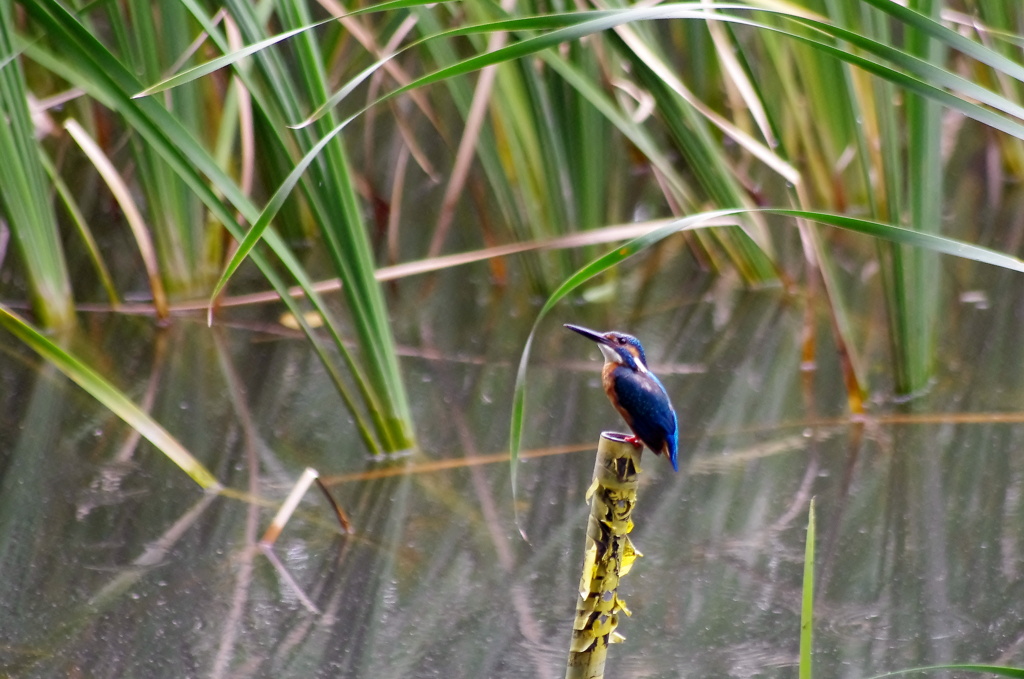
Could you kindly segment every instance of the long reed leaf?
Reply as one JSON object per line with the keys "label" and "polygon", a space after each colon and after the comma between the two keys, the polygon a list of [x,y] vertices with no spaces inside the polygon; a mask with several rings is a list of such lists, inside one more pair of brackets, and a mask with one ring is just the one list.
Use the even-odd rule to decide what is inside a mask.
{"label": "long reed leaf", "polygon": [[[894,252],[893,256],[902,260],[898,265],[903,269],[903,277],[894,277],[894,283],[901,288],[889,303],[901,303],[896,314],[904,321],[898,326],[906,329],[906,333],[897,336],[897,390],[903,394],[912,393],[924,387],[931,377],[934,360],[940,287],[934,284],[938,274],[938,263],[933,254],[917,249],[910,252]],[[934,102],[912,93],[907,99],[905,107],[907,138],[907,165],[909,223],[914,230],[938,233],[942,226],[943,166],[940,146],[942,142],[942,109]],[[908,49],[932,62],[941,61],[942,44],[916,29],[907,33]],[[931,0],[921,0],[911,4],[926,9],[937,18],[942,3]]]}
{"label": "long reed leaf", "polygon": [[82,239],[89,258],[92,262],[101,283],[113,308],[118,308],[120,300],[110,272],[85,216],[78,205],[76,198],[51,161],[45,153],[40,153],[40,160],[57,194],[63,203],[64,207]]}
{"label": "long reed leaf", "polygon": [[990,674],[1017,679],[1024,679],[1024,668],[979,664],[947,664],[943,665],[925,666],[894,671],[873,676],[869,679],[882,679],[889,677],[934,672],[964,672],[984,674]]}
{"label": "long reed leaf", "polygon": [[791,217],[811,221],[897,243],[926,249],[1024,273],[1024,259],[954,239],[893,225],[841,215],[801,210],[776,208],[750,209],[739,208],[710,211],[675,220],[649,233],[629,241],[583,266],[552,293],[538,312],[524,345],[517,371],[513,399],[510,440],[511,481],[515,489],[517,463],[521,446],[525,414],[526,376],[533,341],[541,322],[556,304],[589,280],[676,233],[709,227],[708,220],[741,215],[753,212]]}
{"label": "long reed leaf", "polygon": [[24,343],[142,435],[205,490],[218,491],[221,487],[217,479],[170,434],[123,393],[97,372],[47,338],[23,319],[0,304],[0,324]]}
{"label": "long reed leaf", "polygon": [[349,117],[327,135],[323,136],[303,157],[292,169],[275,191],[252,226],[241,240],[231,258],[225,266],[210,295],[207,318],[208,325],[212,325],[214,308],[218,298],[234,275],[263,237],[283,205],[310,165],[325,146],[333,141],[335,136],[343,130],[353,119]]}
{"label": "long reed leaf", "polygon": [[944,25],[939,21],[910,7],[886,0],[862,0],[866,3],[886,13],[918,31],[929,35],[961,53],[1004,73],[1019,81],[1024,81],[1024,65],[966,37]]}
{"label": "long reed leaf", "polygon": [[0,2],[0,89],[0,159],[0,214],[5,215],[10,226],[12,237],[24,266],[36,316],[46,327],[70,327],[75,321],[71,285],[60,241],[51,194],[40,159],[40,148],[35,138],[35,130],[28,108],[28,92],[20,61],[16,56],[22,51],[15,47],[11,2]]}
{"label": "long reed leaf", "polygon": [[154,305],[158,318],[165,319],[169,316],[168,303],[161,278],[155,249],[146,223],[126,182],[103,151],[75,119],[70,118],[64,123],[65,128],[80,147],[103,179],[120,206],[133,235],[149,280]]}
{"label": "long reed leaf", "polygon": [[280,33],[190,68],[147,87],[133,94],[132,98],[145,98],[191,82],[224,68],[232,65],[245,58],[297,35],[335,21],[331,18]]}
{"label": "long reed leaf", "polygon": [[134,98],[147,97],[179,86],[203,77],[223,68],[233,65],[241,60],[298,35],[339,20],[343,17],[357,16],[362,14],[388,11],[398,9],[404,9],[436,3],[429,0],[392,0],[352,11],[345,14],[314,22],[288,30],[233,51],[183,71],[149,86],[133,95]]}

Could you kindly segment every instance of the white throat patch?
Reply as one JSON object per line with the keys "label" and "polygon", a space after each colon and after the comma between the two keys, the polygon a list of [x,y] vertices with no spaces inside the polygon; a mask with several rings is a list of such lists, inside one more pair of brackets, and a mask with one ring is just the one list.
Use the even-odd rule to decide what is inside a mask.
{"label": "white throat patch", "polygon": [[622,357],[611,347],[607,345],[598,343],[598,346],[605,358],[606,362],[622,364]]}

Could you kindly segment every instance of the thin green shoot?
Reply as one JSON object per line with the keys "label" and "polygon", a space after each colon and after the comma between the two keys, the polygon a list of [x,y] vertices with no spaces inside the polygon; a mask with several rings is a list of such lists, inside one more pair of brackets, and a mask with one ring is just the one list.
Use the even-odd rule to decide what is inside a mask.
{"label": "thin green shoot", "polygon": [[799,679],[812,679],[813,631],[814,589],[814,568],[816,533],[816,522],[814,497],[809,503],[804,562],[801,609],[799,657]]}

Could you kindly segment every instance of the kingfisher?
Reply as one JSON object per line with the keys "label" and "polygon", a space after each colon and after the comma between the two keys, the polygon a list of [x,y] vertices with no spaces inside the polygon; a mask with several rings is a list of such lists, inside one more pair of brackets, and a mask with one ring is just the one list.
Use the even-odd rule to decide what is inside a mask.
{"label": "kingfisher", "polygon": [[602,333],[571,324],[563,324],[568,328],[597,343],[605,359],[602,371],[602,384],[611,403],[622,416],[634,434],[626,439],[638,447],[645,445],[657,455],[665,454],[674,470],[678,472],[678,419],[665,389],[660,380],[647,368],[644,350],[640,342],[633,336],[615,331]]}

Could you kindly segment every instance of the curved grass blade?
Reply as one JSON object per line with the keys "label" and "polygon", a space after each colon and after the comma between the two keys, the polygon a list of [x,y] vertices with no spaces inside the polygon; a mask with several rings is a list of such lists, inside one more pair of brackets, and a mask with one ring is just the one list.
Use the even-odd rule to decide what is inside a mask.
{"label": "curved grass blade", "polygon": [[300,160],[277,189],[242,240],[231,259],[225,267],[210,296],[207,318],[208,325],[212,325],[213,312],[216,300],[230,279],[260,240],[305,171],[324,147],[334,139],[355,117],[349,117],[322,137]]}
{"label": "curved grass blade", "polygon": [[[665,18],[663,8],[622,10],[594,10],[585,12],[507,19],[448,30],[424,37],[381,59],[356,76],[357,79],[364,79],[399,54],[431,40],[502,31],[509,32],[554,29],[547,33],[509,44],[496,50],[475,55],[422,76],[380,97],[372,106],[411,90],[454,77],[471,73],[489,66],[511,61],[632,21],[660,18]],[[300,126],[305,126],[314,122],[343,100],[353,87],[348,83],[311,114]],[[702,18],[705,13],[697,9],[685,11],[691,18]],[[684,11],[673,7],[674,12]]]}
{"label": "curved grass blade", "polygon": [[706,212],[676,220],[647,234],[634,239],[588,263],[567,279],[548,299],[538,313],[525,343],[517,371],[513,399],[510,444],[511,479],[515,498],[516,471],[521,443],[525,409],[527,367],[534,337],[543,318],[556,304],[587,281],[673,234],[679,232],[722,225],[718,222],[711,224],[710,220],[753,213],[772,214],[807,220],[859,233],[897,243],[922,248],[1024,273],[1024,260],[1007,254],[954,239],[875,221],[828,213],[783,208],[734,208]]}
{"label": "curved grass blade", "polygon": [[[438,37],[499,30],[526,30],[557,25],[562,27],[484,54],[477,55],[419,78],[380,97],[331,130],[304,157],[278,188],[222,274],[211,300],[215,298],[258,241],[313,158],[349,123],[368,109],[402,93],[434,82],[475,71],[483,67],[516,59],[556,45],[634,21],[674,18],[714,19],[720,21],[729,21],[784,33],[912,90],[930,97],[1005,132],[1024,138],[1024,127],[977,105],[969,103],[943,90],[867,59],[854,55],[821,41],[788,32],[744,18],[708,12],[704,9],[736,9],[738,5],[716,5],[712,3],[698,8],[683,4],[650,8],[598,11],[537,18],[503,20],[445,32],[424,38],[414,44]],[[993,93],[917,58],[849,31],[807,17],[771,10],[776,13],[842,39],[890,59],[904,67],[935,78],[950,87],[956,85],[966,90],[971,96],[1013,114],[1024,109]],[[389,60],[388,56],[361,72],[354,81],[344,87],[302,125],[309,124],[338,101],[371,73]],[[231,62],[231,57],[240,58],[311,27],[306,26],[249,47],[210,63],[222,67]],[[397,7],[403,3],[387,3],[374,9]]]}
{"label": "curved grass blade", "polygon": [[[440,70],[417,79],[407,85],[385,94],[368,104],[327,132],[304,156],[281,184],[241,243],[219,279],[211,296],[211,303],[208,321],[212,316],[213,302],[235,272],[256,245],[305,171],[324,147],[350,123],[371,108],[412,89],[456,75],[470,72],[491,64],[527,55],[544,48],[614,26],[623,20],[616,11],[591,12],[601,17],[588,20],[585,27],[573,26],[555,31],[558,35],[554,39],[548,34],[465,60],[454,66]],[[536,26],[538,19],[499,21],[501,25]],[[386,57],[355,77],[362,80],[392,57]],[[490,30],[491,23],[470,28],[474,30]],[[461,34],[468,29],[457,29],[439,35]],[[316,117],[312,116],[298,127],[302,127],[316,121]],[[493,55],[502,54],[502,59],[492,61]],[[534,42],[543,39],[539,46]],[[421,41],[439,36],[429,36]],[[348,86],[342,90],[348,91]]]}
{"label": "curved grass blade", "polygon": [[37,353],[137,431],[186,473],[204,490],[219,491],[222,486],[213,475],[197,460],[167,431],[119,390],[98,373],[51,341],[23,319],[0,304],[0,324]]}
{"label": "curved grass blade", "polygon": [[156,249],[144,219],[126,182],[105,153],[74,118],[68,118],[64,124],[65,129],[75,141],[96,169],[120,207],[137,245],[149,283],[155,309],[158,319],[165,319],[169,316],[168,301],[160,273]]}
{"label": "curved grass blade", "polygon": [[886,677],[899,676],[914,673],[949,671],[960,671],[973,673],[990,674],[1017,679],[1024,679],[1024,668],[1019,668],[993,665],[975,664],[948,664],[905,669],[873,676],[869,679],[882,679]]}
{"label": "curved grass blade", "polygon": [[[187,83],[232,65],[245,58],[302,33],[336,21],[342,17],[333,17],[292,29],[251,44],[183,71],[156,83],[133,95],[133,98],[141,98],[162,92]],[[342,16],[348,16],[406,8],[437,3],[427,0],[394,0],[354,11]]]}
{"label": "curved grass blade", "polygon": [[133,99],[143,98],[190,82],[233,64],[242,59],[303,32],[331,22],[336,20],[331,18],[278,34],[225,55],[200,64],[168,78],[132,95]]}
{"label": "curved grass blade", "polygon": [[665,149],[649,132],[647,128],[631,119],[601,87],[590,79],[569,61],[548,50],[542,56],[546,64],[556,72],[599,112],[634,145],[640,150],[643,154],[662,174],[677,196],[689,198],[691,191],[677,170]]}
{"label": "curved grass blade", "polygon": [[[482,69],[487,66],[512,60],[538,52],[548,47],[576,39],[613,26],[602,23],[596,28],[590,28],[589,22],[606,20],[609,15],[617,15],[621,10],[596,10],[580,13],[572,13],[508,19],[452,29],[425,36],[382,58],[362,71],[331,96],[297,127],[304,127],[315,122],[343,100],[357,85],[382,67],[390,60],[409,50],[432,40],[486,33],[559,29],[547,34],[516,43],[469,58],[416,79],[381,98],[377,103],[391,97],[422,86]],[[492,60],[490,55],[499,55],[498,59]],[[542,42],[528,44],[534,40]]]}
{"label": "curved grass blade", "polygon": [[101,283],[113,308],[117,309],[121,303],[111,275],[87,221],[70,189],[46,154],[41,151],[39,155],[44,169],[77,232],[82,240],[89,260],[91,260]]}
{"label": "curved grass blade", "polygon": [[903,245],[908,245],[1021,272],[1024,272],[1024,260],[1012,255],[981,246],[951,238],[923,232],[882,222],[835,214],[784,208],[768,208],[756,210],[771,214],[800,218],[882,239]]}
{"label": "curved grass blade", "polygon": [[800,20],[813,28],[819,28],[839,39],[847,41],[905,68],[918,78],[912,76],[828,43],[766,25],[743,21],[737,22],[779,32],[927,98],[954,109],[973,119],[1017,137],[1023,138],[1024,126],[932,84],[935,82],[963,95],[977,100],[1007,114],[1019,118],[1024,117],[1024,108],[1009,99],[926,61],[853,32],[829,24]]}
{"label": "curved grass blade", "polygon": [[[615,28],[619,37],[641,62],[667,89],[720,130],[728,137],[791,184],[798,184],[801,180],[800,172],[790,163],[772,150],[767,144],[759,142],[751,135],[699,99],[684,83],[673,68],[629,25]],[[664,104],[668,111],[678,105],[674,102]],[[732,192],[728,187],[723,186],[716,190]],[[730,199],[726,204],[736,204],[736,199]],[[714,26],[715,22],[708,20],[708,26]],[[759,240],[751,234],[752,240]],[[655,98],[659,99],[658,94],[654,93]],[[677,113],[676,117],[685,117]]]}
{"label": "curved grass blade", "polygon": [[886,0],[864,0],[865,3],[871,5],[910,26],[939,40],[954,49],[976,60],[1019,80],[1024,81],[1024,65],[1014,61],[996,51],[974,41],[925,15],[906,6]]}
{"label": "curved grass blade", "polygon": [[50,328],[70,327],[76,322],[71,282],[49,189],[40,159],[42,146],[35,138],[36,129],[28,105],[29,90],[24,70],[18,56],[24,47],[16,48],[14,8],[12,2],[0,4],[0,98],[0,211],[9,227],[11,241],[20,255],[33,308],[41,323]]}
{"label": "curved grass blade", "polygon": [[[1024,127],[1015,121],[960,98],[923,80],[908,75],[878,62],[839,49],[824,40],[818,40],[744,18],[716,13],[712,15],[700,8],[688,4],[661,7],[571,14],[545,18],[552,26],[560,22],[563,27],[541,36],[535,36],[488,53],[473,56],[458,63],[438,70],[386,94],[362,109],[357,116],[369,108],[409,90],[495,64],[525,56],[568,40],[572,40],[631,21],[674,18],[710,19],[731,22],[774,31],[802,41],[883,78],[961,111],[969,116],[1005,132],[1024,138]],[[935,77],[951,88],[972,87],[970,83],[921,60],[823,22],[790,13],[775,11],[779,15],[813,29],[827,37],[849,40],[865,51],[886,58],[893,58],[902,67],[927,77]],[[496,30],[525,30],[541,21],[535,18],[509,20],[478,25],[441,34],[450,36]],[[988,104],[1014,112],[1016,105],[991,93],[978,92]],[[260,227],[265,229],[277,209],[275,200],[259,216]],[[280,187],[281,195],[291,190],[298,178],[298,173],[293,171]],[[932,241],[931,247],[940,251],[953,251],[959,247],[946,240],[948,250],[936,246],[940,241]],[[307,168],[312,156],[326,144],[321,143],[304,158],[302,164]],[[352,118],[327,133],[327,138],[334,137]],[[739,7],[738,5],[707,5],[716,9]],[[905,234],[894,239],[906,243],[910,237]],[[258,238],[258,234],[251,234],[253,244]]]}
{"label": "curved grass blade", "polygon": [[677,232],[700,227],[709,220],[745,211],[738,209],[725,209],[692,216],[671,222],[649,233],[629,241],[620,247],[594,260],[577,271],[552,293],[539,312],[527,338],[517,371],[514,391],[510,440],[510,457],[513,500],[516,496],[517,465],[521,444],[526,392],[526,373],[533,340],[540,323],[547,313],[561,300],[582,284],[650,246]]}

